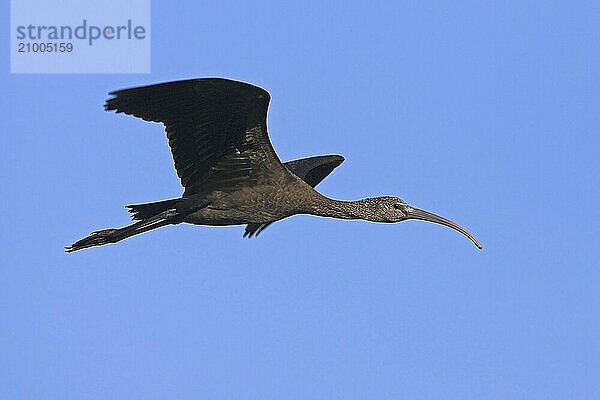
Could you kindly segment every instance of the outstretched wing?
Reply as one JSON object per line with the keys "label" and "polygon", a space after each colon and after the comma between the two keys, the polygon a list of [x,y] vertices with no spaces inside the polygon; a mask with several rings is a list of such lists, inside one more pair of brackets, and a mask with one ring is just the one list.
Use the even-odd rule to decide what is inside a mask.
{"label": "outstretched wing", "polygon": [[[303,180],[313,188],[317,185],[345,160],[343,157],[338,155],[329,155],[327,156],[318,156],[295,160],[284,163],[288,170]],[[273,222],[259,224],[248,224],[245,229],[244,237],[252,237],[258,235],[268,226]]]}
{"label": "outstretched wing", "polygon": [[105,109],[132,115],[148,121],[160,122],[164,124],[177,172],[185,189],[184,196],[211,190],[233,190],[241,185],[255,184],[286,172],[275,152],[268,137],[266,119],[270,96],[264,89],[245,83],[219,78],[208,78],[177,81],[110,92],[114,96],[106,101]]}

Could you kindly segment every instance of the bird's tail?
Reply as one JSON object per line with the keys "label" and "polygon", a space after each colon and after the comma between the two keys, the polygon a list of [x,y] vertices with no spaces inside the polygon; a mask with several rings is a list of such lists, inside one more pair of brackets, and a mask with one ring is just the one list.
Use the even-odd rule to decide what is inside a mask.
{"label": "bird's tail", "polygon": [[151,217],[121,228],[115,228],[96,231],[84,238],[65,248],[65,252],[72,252],[86,248],[108,244],[117,242],[132,236],[151,230],[170,224],[177,223],[171,218],[176,214],[176,210],[166,210]]}
{"label": "bird's tail", "polygon": [[158,214],[167,210],[176,208],[177,203],[181,202],[182,199],[178,198],[179,199],[172,199],[149,203],[127,205],[126,207],[132,215],[132,219],[137,220],[142,220],[153,217]]}

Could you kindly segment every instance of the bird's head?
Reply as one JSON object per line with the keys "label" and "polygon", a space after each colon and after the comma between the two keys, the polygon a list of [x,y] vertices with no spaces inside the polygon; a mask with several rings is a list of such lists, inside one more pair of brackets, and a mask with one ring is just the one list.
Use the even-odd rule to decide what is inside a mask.
{"label": "bird's head", "polygon": [[410,206],[403,200],[397,197],[389,196],[381,196],[383,197],[368,198],[361,201],[363,207],[360,218],[374,222],[393,223],[400,222],[411,219],[426,221],[443,225],[453,229],[461,233],[466,236],[481,250],[482,246],[476,238],[468,231],[456,223],[438,215]]}
{"label": "bird's head", "polygon": [[389,196],[383,196],[381,197],[367,198],[360,201],[362,210],[361,217],[369,221],[376,222],[390,223],[401,222],[407,218],[407,212],[410,207],[405,201],[397,197]]}

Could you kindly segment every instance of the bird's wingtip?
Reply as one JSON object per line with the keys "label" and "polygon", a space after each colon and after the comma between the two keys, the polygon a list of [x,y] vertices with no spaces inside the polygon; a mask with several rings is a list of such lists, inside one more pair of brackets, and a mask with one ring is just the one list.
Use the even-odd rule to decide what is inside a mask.
{"label": "bird's wingtip", "polygon": [[345,160],[345,158],[343,156],[339,155],[331,155],[329,159],[330,164],[331,163],[334,163],[336,167],[343,163]]}

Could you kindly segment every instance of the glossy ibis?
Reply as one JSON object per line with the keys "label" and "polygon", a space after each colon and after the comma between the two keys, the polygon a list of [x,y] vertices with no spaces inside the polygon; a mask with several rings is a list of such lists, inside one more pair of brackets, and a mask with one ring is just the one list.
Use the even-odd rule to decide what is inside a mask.
{"label": "glossy ibis", "polygon": [[483,248],[475,237],[456,223],[437,215],[412,207],[400,198],[387,196],[351,201],[333,200],[312,189],[345,159],[340,156],[321,156],[281,163],[273,148],[267,133],[267,111],[271,95],[263,89],[246,83],[218,78],[207,78],[178,81],[115,91],[105,104],[105,109],[164,124],[177,173],[185,190],[181,198],[127,206],[136,222],[122,228],[97,231],[66,248],[67,252],[117,242],[131,236],[167,225],[185,222],[200,225],[229,225],[248,224],[244,236],[250,237],[259,233],[271,223],[296,214],[304,214],[345,219],[357,219],[389,223],[415,219],[441,224],[456,230],[469,238],[479,249]]}

